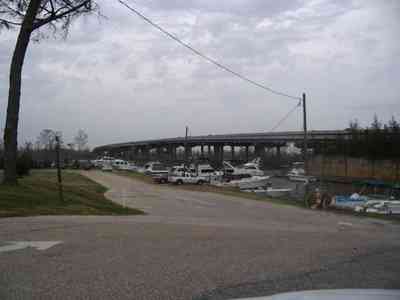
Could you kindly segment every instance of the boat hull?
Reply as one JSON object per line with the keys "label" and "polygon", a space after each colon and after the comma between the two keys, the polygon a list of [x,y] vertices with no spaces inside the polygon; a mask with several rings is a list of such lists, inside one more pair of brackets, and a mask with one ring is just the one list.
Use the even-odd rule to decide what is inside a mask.
{"label": "boat hull", "polygon": [[267,177],[262,177],[255,179],[256,178],[252,178],[248,180],[243,180],[237,182],[238,186],[241,190],[248,189],[255,189],[264,187],[268,186],[270,177],[266,176]]}
{"label": "boat hull", "polygon": [[306,182],[313,182],[317,180],[313,177],[301,175],[289,175],[288,177],[290,181]]}
{"label": "boat hull", "polygon": [[266,190],[266,195],[272,197],[280,197],[288,195],[292,190],[293,189],[287,189],[281,188],[283,189],[277,189],[271,188]]}

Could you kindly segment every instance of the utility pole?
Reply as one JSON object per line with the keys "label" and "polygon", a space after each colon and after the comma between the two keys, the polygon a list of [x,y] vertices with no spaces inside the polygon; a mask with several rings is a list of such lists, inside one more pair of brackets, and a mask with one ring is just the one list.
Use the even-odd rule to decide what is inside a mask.
{"label": "utility pole", "polygon": [[60,141],[59,136],[57,136],[55,137],[56,143],[56,162],[57,170],[58,184],[59,196],[60,200],[62,203],[64,202],[62,184],[61,170],[60,161]]}
{"label": "utility pole", "polygon": [[307,140],[307,124],[306,105],[306,95],[304,92],[302,95],[303,116],[303,130],[304,134],[303,141],[303,152],[304,166],[305,173],[307,176],[308,172],[308,159]]}
{"label": "utility pole", "polygon": [[189,168],[188,159],[188,144],[187,139],[188,141],[188,134],[189,128],[190,127],[186,126],[185,137],[185,147],[184,145],[185,149],[185,167]]}

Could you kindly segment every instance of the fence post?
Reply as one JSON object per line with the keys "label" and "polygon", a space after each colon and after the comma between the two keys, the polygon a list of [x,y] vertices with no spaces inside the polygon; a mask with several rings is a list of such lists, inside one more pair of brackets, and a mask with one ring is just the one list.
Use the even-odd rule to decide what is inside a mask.
{"label": "fence post", "polygon": [[59,136],[57,136],[55,137],[56,143],[56,157],[57,175],[58,183],[59,197],[61,202],[64,202],[63,194],[62,181],[61,173],[60,158],[60,141]]}

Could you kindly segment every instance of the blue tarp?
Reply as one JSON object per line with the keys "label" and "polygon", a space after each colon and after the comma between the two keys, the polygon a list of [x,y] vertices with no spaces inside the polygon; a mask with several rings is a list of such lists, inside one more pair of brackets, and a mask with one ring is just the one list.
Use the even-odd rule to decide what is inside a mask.
{"label": "blue tarp", "polygon": [[356,198],[352,198],[349,196],[335,196],[335,199],[337,203],[340,202],[363,202],[367,201],[366,197],[361,196]]}
{"label": "blue tarp", "polygon": [[367,198],[363,196],[358,197],[356,198],[352,198],[349,196],[335,196],[335,205],[339,207],[354,207],[361,204],[366,202],[367,200]]}

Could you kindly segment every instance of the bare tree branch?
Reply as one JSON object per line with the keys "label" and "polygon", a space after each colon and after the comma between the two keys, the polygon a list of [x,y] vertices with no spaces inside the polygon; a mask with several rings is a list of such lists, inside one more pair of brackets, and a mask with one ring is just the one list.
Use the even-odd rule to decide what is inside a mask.
{"label": "bare tree branch", "polygon": [[[64,11],[64,12],[49,16],[48,18],[43,19],[39,19],[34,23],[33,30],[34,30],[48,23],[58,20],[67,16],[73,13],[86,6],[91,0],[87,0],[76,6],[72,6],[69,10]],[[60,9],[56,11],[60,11],[62,9]],[[89,10],[86,11],[89,12]]]}
{"label": "bare tree branch", "polygon": [[24,17],[24,13],[23,15],[21,12],[7,4],[7,3],[4,2],[6,1],[2,1],[3,4],[1,5],[4,5],[8,10],[16,15],[21,16],[19,17]]}
{"label": "bare tree branch", "polygon": [[52,15],[53,14],[55,14],[55,8],[52,0],[49,1],[51,8]]}
{"label": "bare tree branch", "polygon": [[46,25],[55,34],[59,29],[66,37],[71,22],[77,17],[83,14],[90,13],[96,10],[97,6],[91,4],[96,0],[0,0],[0,30],[3,26],[8,29],[13,25],[21,25],[12,58],[10,69],[10,80],[7,109],[6,124],[4,132],[5,157],[4,176],[4,182],[14,185],[18,184],[17,183],[16,162],[17,158],[18,142],[18,121],[20,106],[21,92],[22,70],[23,65],[30,40],[37,41],[46,37],[45,33],[38,28]]}
{"label": "bare tree branch", "polygon": [[7,26],[7,24],[15,25],[18,26],[22,25],[22,22],[20,23],[15,22],[11,21],[1,18],[0,19],[0,23],[6,26]]}

